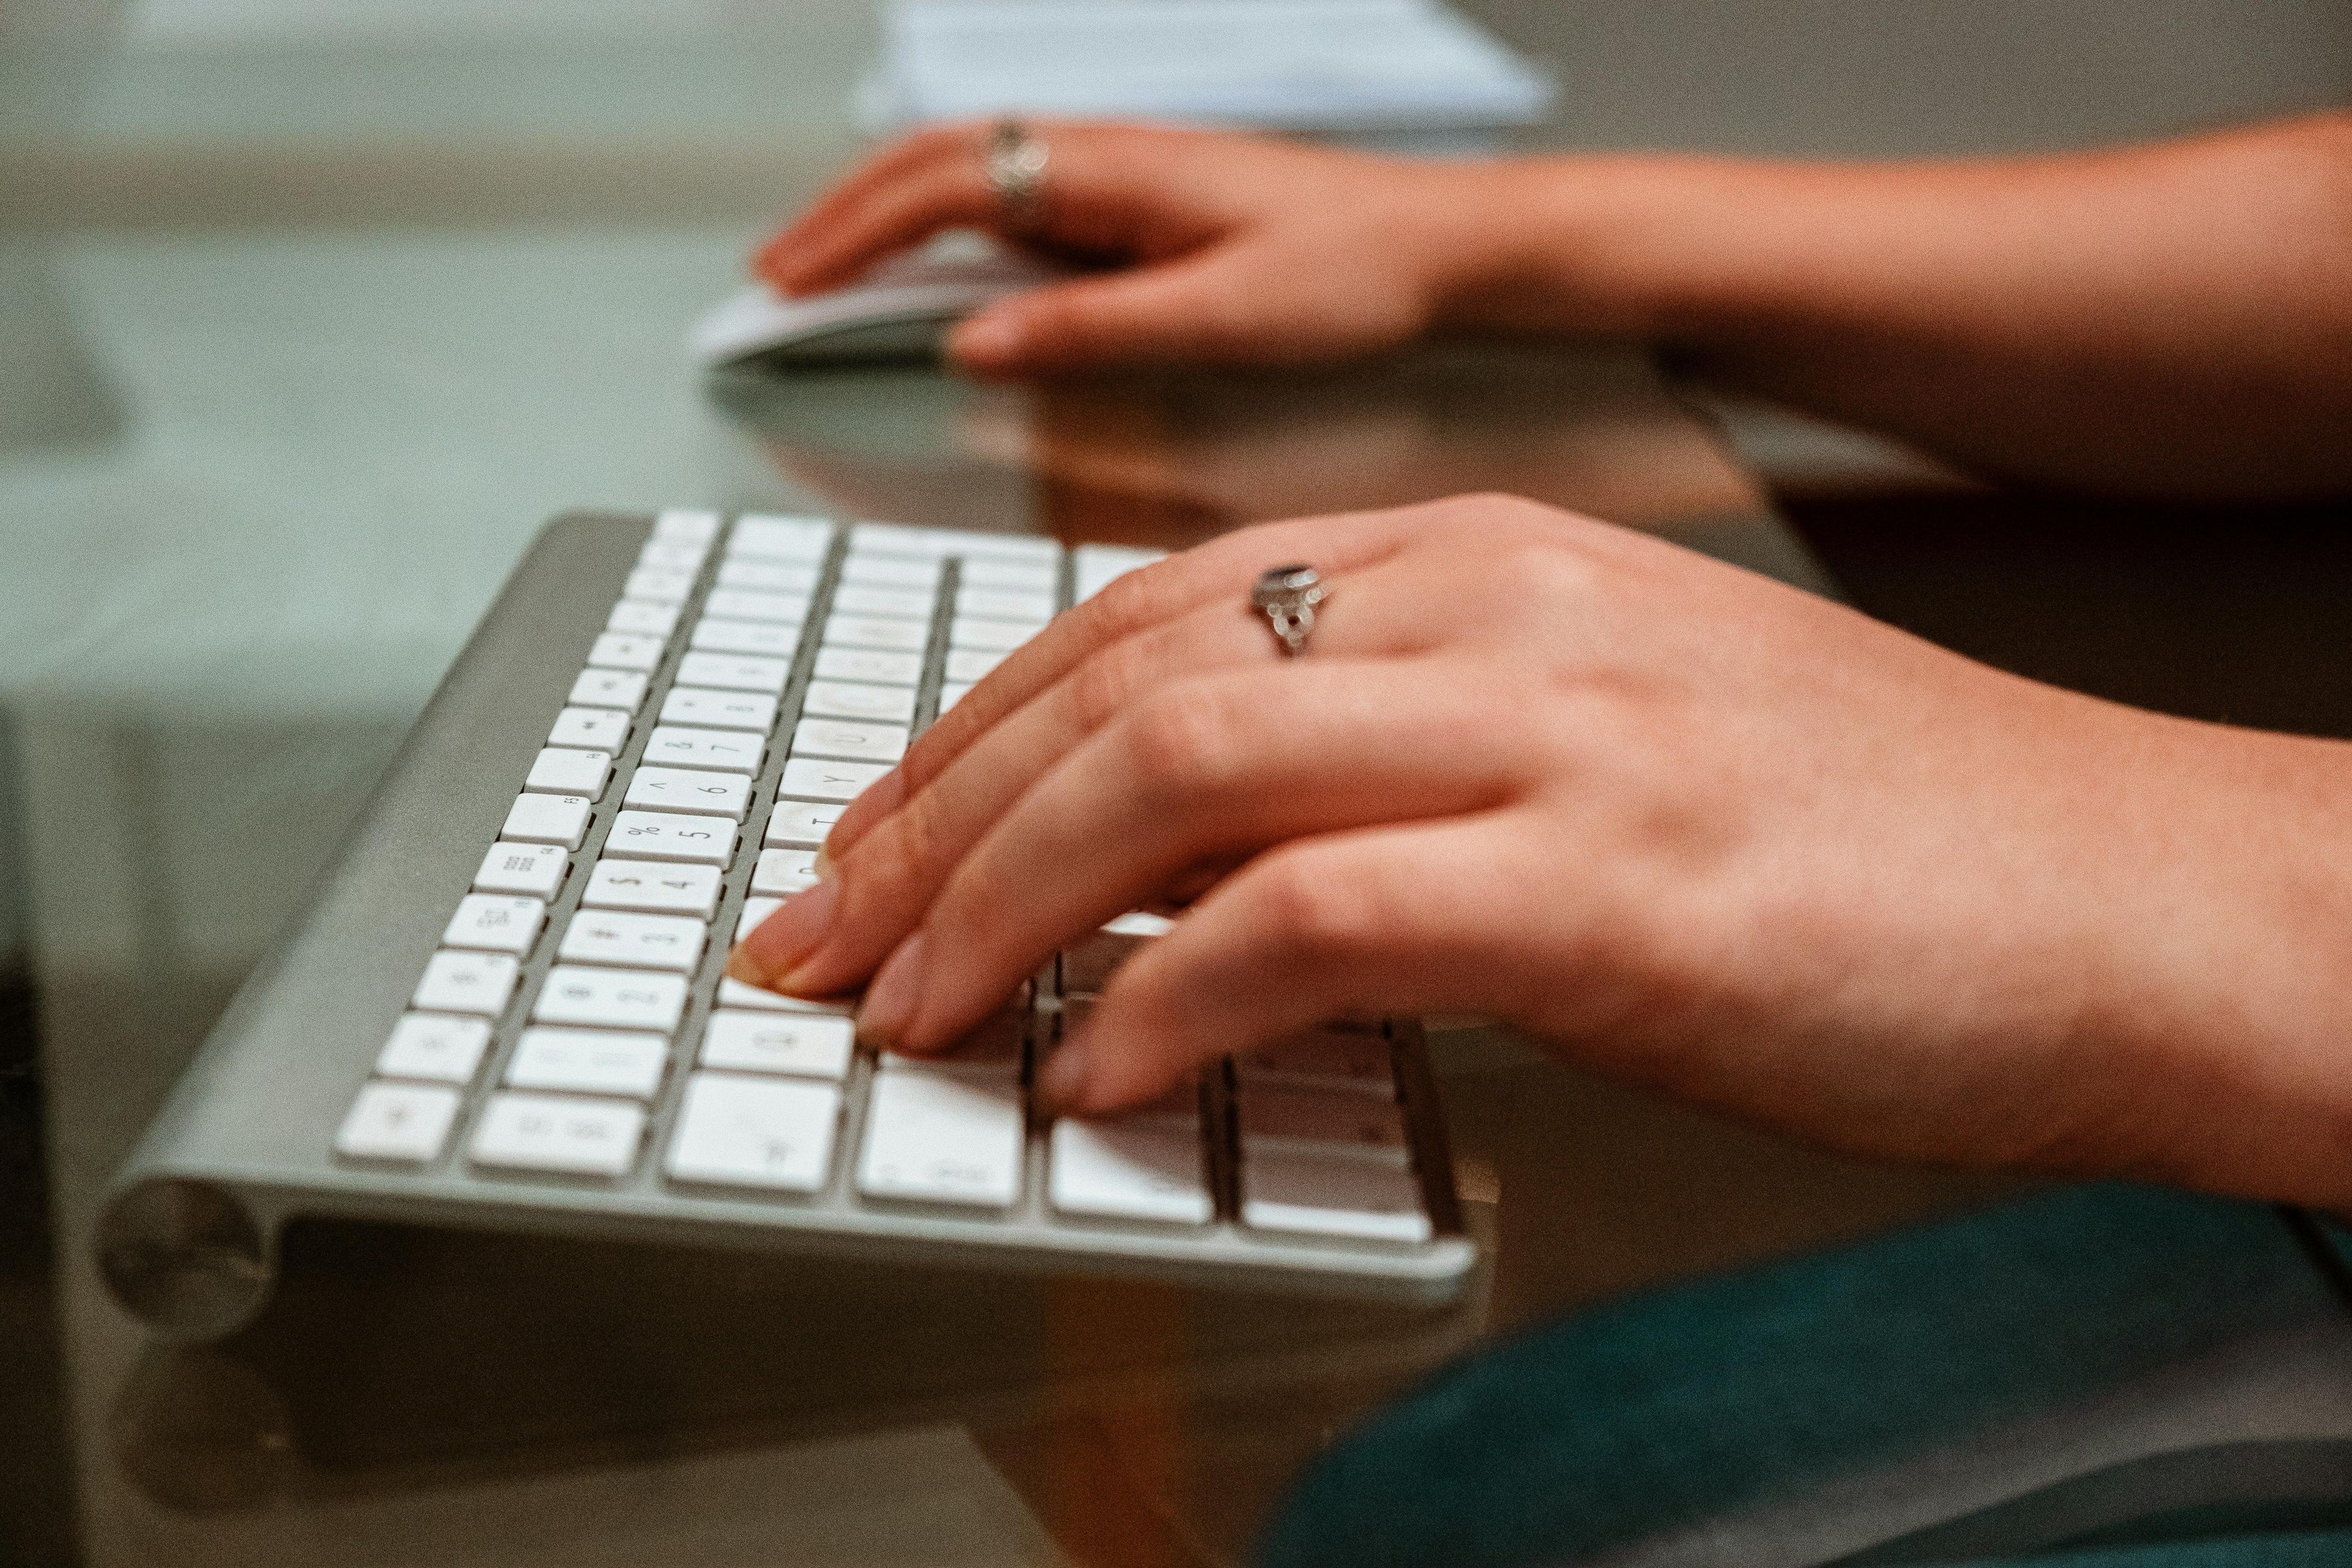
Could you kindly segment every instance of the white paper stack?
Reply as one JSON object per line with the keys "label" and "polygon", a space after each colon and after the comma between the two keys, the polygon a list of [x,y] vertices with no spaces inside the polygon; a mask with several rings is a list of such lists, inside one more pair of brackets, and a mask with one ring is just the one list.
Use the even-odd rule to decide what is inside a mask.
{"label": "white paper stack", "polygon": [[1374,135],[1488,132],[1541,121],[1551,107],[1556,85],[1497,40],[1436,0],[895,0],[887,15],[885,59],[866,88],[865,118],[878,131],[929,121],[1016,113],[1131,119]]}

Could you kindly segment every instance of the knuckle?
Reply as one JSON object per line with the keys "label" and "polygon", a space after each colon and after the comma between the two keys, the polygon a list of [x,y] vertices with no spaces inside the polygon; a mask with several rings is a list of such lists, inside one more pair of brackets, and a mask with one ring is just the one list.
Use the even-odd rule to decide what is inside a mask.
{"label": "knuckle", "polygon": [[1255,898],[1257,923],[1281,952],[1302,964],[1324,965],[1351,962],[1373,951],[1382,923],[1379,893],[1369,879],[1321,858],[1294,854],[1276,857],[1260,873]]}
{"label": "knuckle", "polygon": [[1216,693],[1195,689],[1164,691],[1135,708],[1127,722],[1126,742],[1139,775],[1148,781],[1190,792],[1210,784],[1229,770],[1238,742],[1237,726],[1230,705]]}
{"label": "knuckle", "polygon": [[1131,640],[1120,643],[1087,660],[1071,677],[1067,703],[1070,720],[1081,732],[1091,732],[1118,719],[1151,686],[1147,659]]}

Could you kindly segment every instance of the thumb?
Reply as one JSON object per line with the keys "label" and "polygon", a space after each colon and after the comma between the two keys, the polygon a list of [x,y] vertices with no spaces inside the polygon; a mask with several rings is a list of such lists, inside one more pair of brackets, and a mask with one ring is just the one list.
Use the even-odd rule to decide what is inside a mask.
{"label": "thumb", "polygon": [[1008,376],[1082,371],[1129,364],[1236,357],[1232,345],[1247,338],[1235,316],[1251,296],[1235,267],[1224,257],[1213,257],[1145,265],[1119,273],[1034,289],[998,301],[967,319],[950,334],[946,345],[951,358],[978,374]]}

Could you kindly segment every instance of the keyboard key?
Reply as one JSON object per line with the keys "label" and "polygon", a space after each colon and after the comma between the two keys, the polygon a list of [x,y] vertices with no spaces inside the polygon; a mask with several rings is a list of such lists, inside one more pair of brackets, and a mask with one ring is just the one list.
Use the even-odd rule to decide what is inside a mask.
{"label": "keyboard key", "polygon": [[818,583],[819,573],[810,565],[731,557],[721,563],[717,579],[719,586],[769,592],[807,595],[814,592]]}
{"label": "keyboard key", "polygon": [[689,642],[696,649],[790,658],[795,653],[802,637],[802,625],[799,621],[772,622],[730,619],[707,616],[698,622]]}
{"label": "keyboard key", "polygon": [[637,563],[640,567],[690,572],[698,572],[708,553],[706,546],[688,542],[667,541],[657,538],[648,541],[640,552]]}
{"label": "keyboard key", "polygon": [[1149,938],[1165,935],[1174,928],[1175,921],[1169,917],[1146,911],[1129,911],[1106,923],[1101,930],[1111,934],[1139,938]]}
{"label": "keyboard key", "polygon": [[666,700],[659,716],[663,723],[746,730],[765,733],[774,726],[777,700],[766,694],[719,690],[682,686],[672,689]]}
{"label": "keyboard key", "polygon": [[1409,1160],[1402,1113],[1393,1101],[1359,1093],[1337,1093],[1286,1086],[1253,1079],[1244,1083],[1240,1104],[1242,1142],[1253,1154],[1267,1149],[1374,1160],[1402,1165]]}
{"label": "keyboard key", "polygon": [[815,658],[814,675],[821,679],[885,683],[911,687],[919,684],[922,674],[922,660],[920,653],[821,646]]}
{"label": "keyboard key", "polygon": [[1048,1198],[1055,1210],[1066,1214],[1115,1219],[1198,1226],[1214,1218],[1214,1205],[1205,1180],[1202,1146],[1199,1135],[1151,1126],[1129,1126],[1116,1121],[1088,1122],[1066,1120],[1056,1122],[1050,1134]]}
{"label": "keyboard key", "polygon": [[533,1008],[534,1022],[648,1030],[667,1036],[675,1032],[685,1005],[689,986],[683,975],[559,965],[551,971]]}
{"label": "keyboard key", "polygon": [[644,1110],[634,1102],[502,1092],[492,1097],[475,1132],[468,1153],[473,1163],[498,1168],[586,1175],[616,1176],[625,1173],[635,1161],[645,1126]]}
{"label": "keyboard key", "polygon": [[1003,662],[1006,655],[1003,651],[961,648],[951,648],[945,657],[944,670],[947,679],[952,682],[970,684],[978,682]]}
{"label": "keyboard key", "polygon": [[935,589],[943,569],[939,558],[866,553],[853,551],[845,559],[840,577],[845,584],[929,590]]}
{"label": "keyboard key", "polygon": [[731,556],[813,562],[822,560],[829,549],[835,529],[829,521],[815,518],[766,514],[746,514],[739,520],[729,540],[728,550]]}
{"label": "keyboard key", "polygon": [[717,511],[699,509],[665,509],[656,515],[651,534],[652,538],[709,545],[716,537],[720,524]]}
{"label": "keyboard key", "polygon": [[709,930],[703,921],[688,917],[584,909],[573,914],[559,947],[558,957],[567,963],[603,963],[691,973],[699,962]]}
{"label": "keyboard key", "polygon": [[592,802],[584,796],[526,792],[518,796],[501,828],[501,838],[561,845],[569,850],[580,847],[592,814]]}
{"label": "keyboard key", "polygon": [[843,812],[841,804],[783,799],[777,802],[766,827],[765,839],[769,845],[811,849],[822,847],[827,835]]}
{"label": "keyboard key", "polygon": [[705,615],[724,619],[758,622],[799,624],[806,618],[811,605],[806,595],[718,587],[705,599]]}
{"label": "keyboard key", "polygon": [[942,684],[940,694],[938,712],[943,714],[948,711],[973,689],[976,683],[950,681]]}
{"label": "keyboard key", "polygon": [[609,855],[656,860],[696,862],[722,867],[730,862],[739,828],[721,816],[687,816],[625,810],[619,813],[604,847]]}
{"label": "keyboard key", "polygon": [[833,1087],[814,1083],[741,1078],[721,1073],[698,1073],[689,1079],[664,1168],[672,1180],[812,1194],[824,1185],[831,1168],[833,1146],[840,1111],[840,1095]]}
{"label": "keyboard key", "polygon": [[504,1081],[511,1088],[608,1095],[649,1100],[664,1079],[669,1051],[664,1036],[644,1033],[536,1027],[524,1029],[508,1065]]}
{"label": "keyboard key", "polygon": [[333,1144],[336,1152],[350,1158],[414,1164],[427,1163],[439,1156],[459,1109],[460,1097],[457,1089],[415,1084],[372,1082],[362,1088],[338,1131]]}
{"label": "keyboard key", "polygon": [[745,1009],[850,1017],[854,1012],[854,1005],[845,1001],[814,1001],[787,996],[730,979],[722,978],[714,1004],[721,1009]]}
{"label": "keyboard key", "polygon": [[795,798],[847,802],[891,770],[885,764],[794,757],[787,759],[779,788],[781,795]]}
{"label": "keyboard key", "polygon": [[740,820],[747,807],[751,780],[748,775],[699,769],[680,769],[642,764],[630,781],[625,800],[627,806],[663,811],[709,815]]}
{"label": "keyboard key", "polygon": [[493,1037],[491,1025],[484,1018],[409,1012],[399,1020],[375,1062],[374,1073],[383,1078],[443,1082],[463,1086],[470,1081]]}
{"label": "keyboard key", "polygon": [[527,776],[525,789],[585,796],[592,801],[600,797],[611,771],[612,756],[606,752],[550,745],[540,751]]}
{"label": "keyboard key", "polygon": [[803,712],[810,715],[906,725],[912,722],[916,694],[911,687],[818,679],[809,683],[803,705]]}
{"label": "keyboard key", "polygon": [[1075,602],[1082,602],[1093,596],[1116,577],[1164,558],[1165,552],[1106,545],[1087,544],[1077,546],[1073,552]]}
{"label": "keyboard key", "polygon": [[713,730],[677,726],[657,726],[650,736],[643,757],[646,763],[677,768],[705,769],[755,775],[766,753],[765,739],[745,731]]}
{"label": "keyboard key", "polygon": [[1050,601],[1059,593],[1059,570],[1056,564],[984,558],[967,558],[959,567],[960,580],[964,588],[978,587],[1006,589],[1043,595]]}
{"label": "keyboard key", "polygon": [[443,935],[444,947],[527,954],[535,942],[547,910],[543,900],[534,897],[497,894],[472,893],[462,898]]}
{"label": "keyboard key", "polygon": [[957,615],[1041,623],[1050,620],[1057,607],[1050,592],[1026,592],[973,586],[967,583],[957,594],[955,607]]}
{"label": "keyboard key", "polygon": [[928,621],[836,613],[828,616],[823,640],[826,645],[844,647],[858,647],[920,653],[928,645],[929,629]]}
{"label": "keyboard key", "polygon": [[739,944],[782,903],[783,899],[774,896],[753,896],[746,899],[739,912],[739,917],[732,942]]}
{"label": "keyboard key", "polygon": [[667,568],[640,566],[631,572],[625,580],[623,594],[627,598],[675,603],[682,601],[690,595],[697,574]]}
{"label": "keyboard key", "polygon": [[894,1051],[881,1052],[877,1067],[885,1073],[893,1071],[943,1072],[1004,1082],[1017,1082],[1024,1062],[1030,1016],[1026,1009],[1002,1011],[982,1022],[944,1052],[919,1056]]}
{"label": "keyboard key", "polygon": [[551,899],[560,889],[568,868],[568,856],[561,846],[499,841],[488,850],[471,885],[479,891],[525,894],[544,900]]}
{"label": "keyboard key", "polygon": [[674,632],[681,611],[678,603],[652,600],[624,599],[617,602],[609,616],[606,629],[610,632],[654,637],[667,639]]}
{"label": "keyboard key", "polygon": [[1061,552],[1055,541],[1040,537],[877,522],[860,522],[851,530],[852,550],[891,553],[1003,558],[1042,563],[1058,563]]}
{"label": "keyboard key", "polygon": [[926,589],[884,586],[867,584],[845,583],[835,589],[831,606],[836,612],[929,620],[936,601],[936,593]]}
{"label": "keyboard key", "polygon": [[666,647],[664,640],[657,637],[607,632],[599,635],[588,658],[590,666],[628,670],[650,671],[658,665]]}
{"label": "keyboard key", "polygon": [[840,1080],[846,1074],[852,1055],[854,1025],[848,1016],[721,1008],[712,1014],[700,1051],[700,1065],[706,1067]]}
{"label": "keyboard key", "polygon": [[818,879],[814,868],[815,853],[813,849],[772,847],[761,850],[751,884],[751,891],[755,894],[782,897],[801,891],[814,885]]}
{"label": "keyboard key", "polygon": [[561,710],[549,736],[550,744],[615,752],[625,743],[632,727],[631,715],[617,710],[567,706]]}
{"label": "keyboard key", "polygon": [[1314,1031],[1235,1055],[1234,1065],[1245,1087],[1289,1085],[1318,1089],[1368,1093],[1393,1100],[1395,1089],[1389,1041],[1375,1034],[1336,1031]]}
{"label": "keyboard key", "polygon": [[1245,1226],[1266,1231],[1407,1244],[1427,1243],[1433,1234],[1430,1223],[1421,1205],[1418,1184],[1403,1167],[1363,1161],[1255,1151],[1243,1163],[1241,1217]]}
{"label": "keyboard key", "polygon": [[830,718],[810,718],[800,721],[795,729],[791,752],[793,756],[811,756],[895,763],[903,756],[909,740],[909,730],[904,725],[866,723]]}
{"label": "keyboard key", "polygon": [[439,951],[430,957],[414,994],[411,1005],[420,1010],[495,1017],[502,1011],[514,990],[520,975],[520,960],[509,954],[458,951]]}
{"label": "keyboard key", "polygon": [[696,650],[684,655],[676,679],[684,683],[700,687],[781,694],[790,672],[790,659]]}
{"label": "keyboard key", "polygon": [[869,1100],[865,1144],[857,1173],[856,1189],[866,1197],[1003,1209],[1019,1197],[1024,1148],[1023,1107],[1018,1082],[909,1068],[876,1075]]}
{"label": "keyboard key", "polygon": [[955,648],[1010,652],[1045,629],[1044,621],[1000,619],[959,614],[950,620],[950,646]]}
{"label": "keyboard key", "polygon": [[642,704],[648,687],[648,677],[640,673],[590,667],[576,679],[568,700],[570,703],[580,706],[614,708],[633,714]]}
{"label": "keyboard key", "polygon": [[714,865],[656,863],[644,860],[605,858],[596,863],[581,900],[584,907],[691,915],[707,921],[714,915],[721,889],[721,870]]}

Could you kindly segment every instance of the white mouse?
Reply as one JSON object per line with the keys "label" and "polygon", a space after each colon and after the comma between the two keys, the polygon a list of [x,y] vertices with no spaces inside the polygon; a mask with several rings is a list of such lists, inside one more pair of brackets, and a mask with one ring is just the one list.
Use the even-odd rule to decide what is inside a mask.
{"label": "white mouse", "polygon": [[772,364],[837,363],[902,359],[935,354],[947,328],[995,299],[1065,277],[1066,272],[967,231],[954,231],[877,265],[852,285],[800,299],[782,297],[762,284],[747,287],[712,310],[694,326],[691,349],[707,369],[756,361]]}

